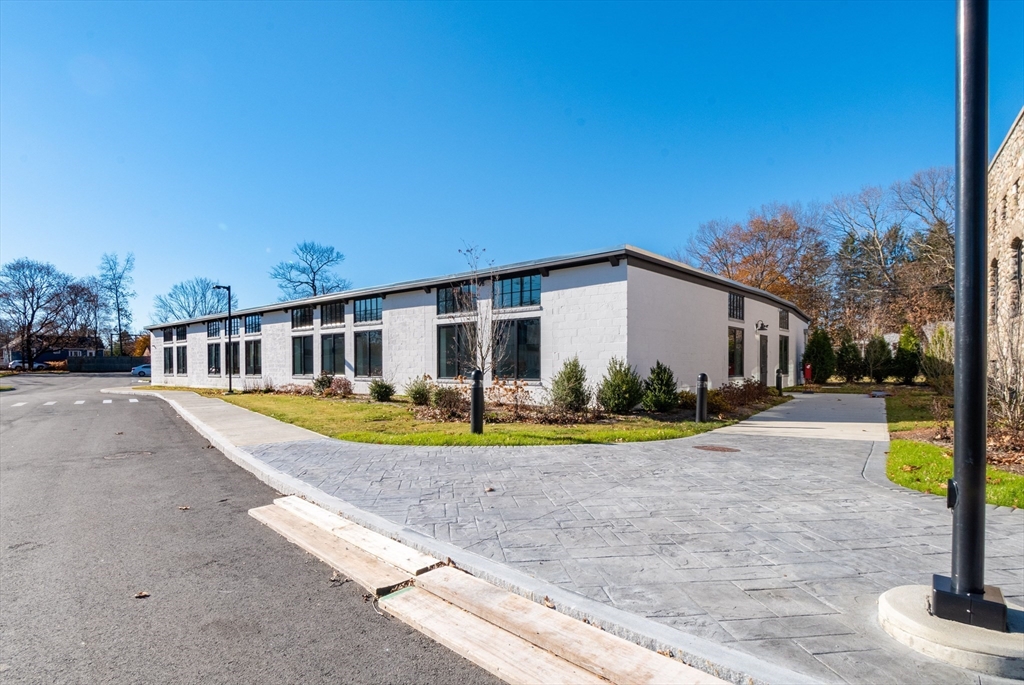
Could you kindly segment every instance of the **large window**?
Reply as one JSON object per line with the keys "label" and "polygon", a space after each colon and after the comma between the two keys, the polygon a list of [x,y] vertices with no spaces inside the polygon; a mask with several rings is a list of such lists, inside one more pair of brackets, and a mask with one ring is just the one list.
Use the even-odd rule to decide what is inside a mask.
{"label": "large window", "polygon": [[228,321],[231,336],[238,336],[240,328],[240,319],[236,317]]}
{"label": "large window", "polygon": [[246,375],[261,375],[261,340],[247,340],[245,343],[245,361]]}
{"label": "large window", "polygon": [[382,331],[378,330],[360,331],[355,333],[355,375],[361,377],[369,377],[382,376],[383,372],[382,365]]}
{"label": "large window", "polygon": [[471,341],[476,328],[470,324],[466,325],[447,325],[438,327],[438,342],[437,351],[438,359],[437,372],[438,378],[452,378],[468,375],[475,367]]}
{"label": "large window", "polygon": [[255,334],[261,332],[261,314],[252,314],[245,317],[245,334]]}
{"label": "large window", "polygon": [[176,371],[178,375],[183,375],[187,374],[187,346],[184,345],[176,347]]}
{"label": "large window", "polygon": [[174,338],[174,328],[168,328],[163,330],[163,340],[166,344],[166,342],[173,342]]}
{"label": "large window", "polygon": [[511,378],[527,380],[540,380],[540,318],[501,321],[497,329],[497,338],[495,345],[494,376],[501,378]]}
{"label": "large window", "polygon": [[341,325],[345,323],[345,306],[343,302],[333,302],[321,306],[321,326]]}
{"label": "large window", "polygon": [[743,362],[744,354],[744,333],[743,329],[730,327],[728,330],[728,376],[744,376]]}
{"label": "large window", "polygon": [[296,307],[291,310],[292,324],[292,329],[312,328],[313,324],[313,309],[310,305],[305,307]]}
{"label": "large window", "polygon": [[789,312],[786,310],[779,310],[779,326],[780,330],[789,330]]}
{"label": "large window", "polygon": [[163,361],[164,369],[163,371],[165,375],[172,375],[174,372],[174,347],[164,347],[163,352]]}
{"label": "large window", "polygon": [[208,375],[221,375],[221,347],[220,343],[208,344],[207,356]]}
{"label": "large window", "polygon": [[332,374],[341,375],[345,374],[345,338],[344,334],[322,335],[322,371]]}
{"label": "large window", "polygon": [[356,323],[367,322],[374,322],[382,320],[382,297],[374,297],[355,300],[354,307],[354,319]]}
{"label": "large window", "polygon": [[533,275],[499,279],[494,282],[494,307],[499,308],[507,308],[540,305],[541,275]]}
{"label": "large window", "polygon": [[437,288],[437,314],[442,315],[468,311],[472,311],[476,304],[476,294],[474,285],[467,284],[458,286]]}
{"label": "large window", "polygon": [[300,336],[291,338],[293,342],[292,357],[292,373],[297,376],[302,375],[309,375],[313,374],[313,336]]}
{"label": "large window", "polygon": [[225,347],[227,359],[227,364],[230,374],[235,376],[239,375],[240,366],[239,353],[239,342],[234,341],[227,345]]}
{"label": "large window", "polygon": [[175,336],[178,341],[186,341],[187,328],[185,325],[175,327]]}
{"label": "large window", "polygon": [[784,376],[789,374],[789,336],[780,336],[779,341],[779,369]]}
{"label": "large window", "polygon": [[221,323],[218,319],[218,321],[211,321],[207,323],[207,334],[208,338],[215,338],[221,336]]}
{"label": "large window", "polygon": [[744,318],[744,296],[739,294],[730,292],[728,302],[728,318],[742,321]]}

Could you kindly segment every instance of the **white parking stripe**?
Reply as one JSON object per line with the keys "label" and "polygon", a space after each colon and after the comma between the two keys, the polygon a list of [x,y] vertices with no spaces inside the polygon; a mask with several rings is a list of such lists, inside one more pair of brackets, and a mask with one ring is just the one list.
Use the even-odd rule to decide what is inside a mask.
{"label": "white parking stripe", "polygon": [[10,406],[14,407],[18,407],[23,406],[27,403],[23,402],[19,402],[12,405]]}
{"label": "white parking stripe", "polygon": [[42,406],[51,406],[57,403],[54,401],[49,401],[51,402],[47,402]]}
{"label": "white parking stripe", "polygon": [[85,403],[85,401],[83,400],[79,400],[74,402],[75,405],[81,405]]}
{"label": "white parking stripe", "polygon": [[106,400],[103,400],[103,404],[108,404],[112,403],[112,400],[108,399],[104,399]]}
{"label": "white parking stripe", "polygon": [[136,399],[132,398],[134,399],[129,399],[129,402],[132,403],[137,403],[138,401],[138,399]]}

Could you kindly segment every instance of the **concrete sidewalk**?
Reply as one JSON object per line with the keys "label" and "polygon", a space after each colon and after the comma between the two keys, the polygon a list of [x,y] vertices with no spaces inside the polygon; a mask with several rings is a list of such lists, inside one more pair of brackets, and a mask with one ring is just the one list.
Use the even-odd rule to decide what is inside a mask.
{"label": "concrete sidewalk", "polygon": [[[553,597],[560,610],[584,616],[618,634],[658,649],[670,648],[696,665],[704,662],[766,682],[796,682],[805,679],[836,682],[978,682],[978,675],[925,658],[896,643],[877,626],[876,603],[881,592],[896,585],[929,583],[931,573],[949,571],[950,519],[942,499],[894,487],[884,476],[885,431],[884,400],[850,395],[803,395],[746,423],[690,438],[664,442],[524,448],[433,448],[382,446],[337,441],[189,392],[160,392],[178,411],[232,458],[283,492],[299,494],[431,554],[451,557],[464,568],[528,597]],[[1024,593],[1024,514],[991,507],[988,523],[987,578],[1017,604]]]}

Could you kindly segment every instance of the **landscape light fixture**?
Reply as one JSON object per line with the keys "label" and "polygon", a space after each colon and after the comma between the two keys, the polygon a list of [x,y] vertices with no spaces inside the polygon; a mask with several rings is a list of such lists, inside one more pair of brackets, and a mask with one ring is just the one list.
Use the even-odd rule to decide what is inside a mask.
{"label": "landscape light fixture", "polygon": [[226,360],[228,371],[228,387],[227,394],[233,394],[232,385],[232,362],[234,361],[232,353],[232,328],[231,305],[231,285],[214,285],[213,289],[226,290],[227,294],[228,306],[227,328],[228,336]]}

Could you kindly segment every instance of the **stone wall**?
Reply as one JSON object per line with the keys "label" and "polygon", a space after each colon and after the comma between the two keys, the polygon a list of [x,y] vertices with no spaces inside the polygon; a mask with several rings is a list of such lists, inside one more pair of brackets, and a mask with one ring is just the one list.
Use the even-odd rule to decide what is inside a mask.
{"label": "stone wall", "polygon": [[1021,253],[1024,248],[1024,109],[1022,109],[989,167],[988,184],[988,255],[989,263],[990,349],[997,343],[996,337],[1006,337],[1006,332],[1024,306],[1021,290],[1024,279],[1024,260]]}

